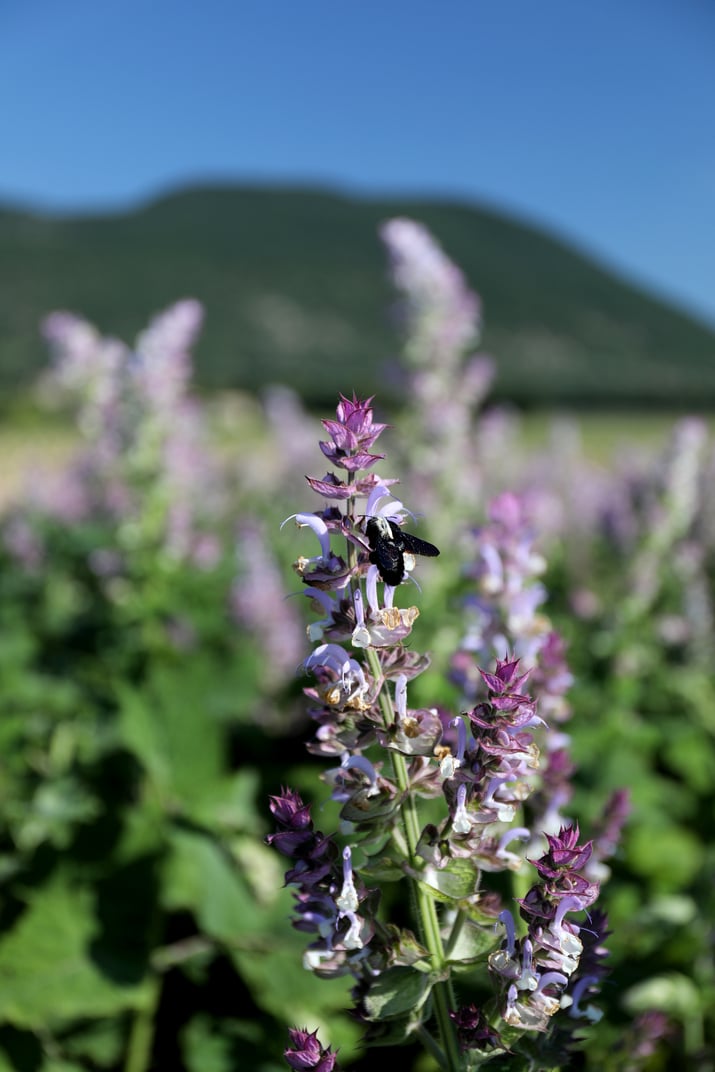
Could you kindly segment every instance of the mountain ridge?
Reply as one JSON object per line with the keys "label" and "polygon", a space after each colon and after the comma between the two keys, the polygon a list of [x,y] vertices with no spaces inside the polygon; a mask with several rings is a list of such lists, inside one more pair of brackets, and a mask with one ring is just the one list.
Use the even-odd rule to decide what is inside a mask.
{"label": "mountain ridge", "polygon": [[188,294],[201,299],[207,308],[206,332],[196,351],[197,382],[207,388],[238,387],[254,391],[279,380],[290,383],[311,401],[321,403],[343,388],[400,395],[387,368],[400,343],[387,314],[394,300],[376,227],[389,216],[408,215],[426,224],[482,298],[485,326],[483,349],[496,357],[496,395],[526,405],[712,405],[715,401],[715,332],[689,313],[663,301],[537,225],[455,199],[386,198],[308,187],[221,184],[181,187],[150,198],[124,212],[59,215],[0,204],[0,269],[9,281],[0,298],[0,386],[11,391],[26,385],[46,362],[36,324],[53,308],[70,308],[92,320],[102,332],[132,340],[152,313]]}

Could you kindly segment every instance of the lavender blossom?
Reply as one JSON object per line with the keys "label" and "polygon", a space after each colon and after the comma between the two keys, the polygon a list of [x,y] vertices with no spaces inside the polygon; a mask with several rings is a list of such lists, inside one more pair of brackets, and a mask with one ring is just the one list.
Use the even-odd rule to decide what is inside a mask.
{"label": "lavender blossom", "polygon": [[125,553],[133,555],[138,546],[152,547],[164,555],[168,563],[190,561],[199,568],[213,568],[222,552],[209,525],[223,507],[218,469],[208,451],[202,412],[188,394],[191,371],[190,351],[200,329],[203,313],[200,303],[190,299],[175,304],[153,320],[138,338],[134,352],[116,340],[102,338],[91,325],[70,313],[56,312],[45,319],[43,331],[53,355],[54,369],[45,386],[73,400],[86,448],[69,473],[65,474],[62,494],[35,496],[33,505],[42,512],[61,516],[53,502],[61,502],[64,517],[72,506],[71,520],[94,517],[115,524]]}
{"label": "lavender blossom", "polygon": [[154,318],[149,325],[137,338],[134,358],[130,364],[130,372],[136,392],[147,409],[169,421],[175,419],[176,408],[182,406],[191,380],[192,368],[190,353],[199,335],[203,319],[203,306],[193,298],[178,302]]}
{"label": "lavender blossom", "polygon": [[397,218],[385,222],[380,231],[390,259],[392,280],[401,297],[398,312],[404,335],[404,362],[408,374],[407,390],[413,430],[410,439],[414,445],[406,459],[410,485],[426,512],[433,516],[439,537],[448,535],[439,526],[448,523],[452,527],[472,509],[479,492],[480,471],[473,447],[473,428],[476,414],[488,390],[494,372],[490,359],[470,352],[480,335],[480,302],[455,264],[448,258],[426,228],[413,220]]}
{"label": "lavender blossom", "polygon": [[67,312],[54,312],[43,321],[42,330],[50,349],[53,360],[52,372],[45,380],[45,390],[68,395],[76,400],[78,405],[78,426],[81,433],[95,448],[97,464],[103,468],[111,465],[113,459],[123,446],[121,424],[124,401],[123,371],[129,358],[129,352],[123,343],[111,338],[102,338],[93,326],[79,317]]}
{"label": "lavender blossom", "polygon": [[[468,568],[467,575],[476,582],[476,593],[469,598],[466,607],[468,630],[461,647],[467,658],[458,657],[454,675],[467,699],[476,699],[481,681],[474,663],[489,663],[494,657],[501,658],[510,650],[530,669],[537,665],[539,653],[551,642],[552,662],[555,662],[557,641],[550,640],[552,630],[549,620],[538,609],[546,598],[546,592],[539,579],[547,564],[535,547],[533,534],[525,517],[521,500],[511,493],[503,493],[490,503],[488,509],[489,523],[475,531],[476,552],[474,565]],[[560,684],[567,687],[571,680],[566,675]]]}
{"label": "lavender blossom", "polygon": [[658,1044],[672,1034],[674,1029],[666,1014],[658,1010],[650,1010],[639,1015],[634,1022],[626,1040],[626,1047],[627,1059],[624,1065],[626,1072],[638,1072],[649,1067],[649,1059],[657,1052]]}
{"label": "lavender blossom", "polygon": [[417,222],[404,218],[394,218],[382,225],[380,233],[390,256],[393,282],[405,297],[401,309],[409,339],[409,354],[416,365],[427,366],[438,356],[447,355],[457,361],[465,348],[477,341],[480,328],[480,302],[469,289],[460,270],[444,253],[426,228]]}
{"label": "lavender blossom", "polygon": [[28,573],[34,573],[39,571],[45,562],[46,551],[42,540],[29,518],[18,514],[8,518],[3,525],[1,533],[3,546],[13,559]]}
{"label": "lavender blossom", "polygon": [[294,860],[294,867],[286,873],[286,884],[296,886],[294,924],[297,929],[315,936],[305,955],[305,965],[323,976],[342,975],[349,971],[360,975],[363,963],[373,950],[367,948],[374,936],[374,915],[377,905],[375,891],[369,891],[361,884],[356,887],[352,870],[349,847],[342,852],[343,867],[338,864],[339,850],[334,841],[314,829],[309,810],[296,792],[285,789],[282,795],[271,798],[270,806],[279,830],[266,838],[267,843]]}
{"label": "lavender blossom", "polygon": [[577,826],[562,829],[557,837],[546,835],[549,847],[546,855],[533,862],[541,878],[519,902],[522,916],[528,923],[528,936],[515,941],[512,925],[507,926],[507,938],[501,949],[489,957],[490,968],[502,981],[505,994],[504,1020],[512,1026],[538,1031],[547,1031],[552,1016],[561,1008],[561,997],[578,968],[583,948],[579,924],[565,918],[570,913],[583,911],[592,905],[598,894],[598,884],[587,881],[582,872],[592,852],[592,844],[578,845],[579,831]]}
{"label": "lavender blossom", "polygon": [[253,634],[263,655],[263,686],[270,693],[274,693],[292,679],[305,652],[306,640],[301,618],[294,601],[286,600],[277,565],[271,553],[262,527],[258,522],[246,519],[239,524],[237,546],[237,571],[230,593],[230,607],[235,622]]}
{"label": "lavender blossom", "polygon": [[644,530],[644,540],[635,560],[630,597],[623,602],[621,616],[625,622],[631,622],[648,613],[655,600],[663,572],[662,567],[677,545],[688,533],[694,519],[699,498],[698,490],[702,475],[707,434],[703,422],[693,418],[681,422],[676,426],[662,477],[662,486],[653,498]]}
{"label": "lavender blossom", "polygon": [[540,783],[530,802],[534,839],[531,851],[537,851],[542,833],[555,833],[566,821],[562,812],[572,797],[570,778],[574,770],[569,754],[569,738],[558,726],[570,717],[571,709],[567,699],[567,692],[573,680],[566,661],[564,643],[540,608],[548,595],[539,578],[547,565],[537,549],[522,499],[510,493],[502,493],[489,504],[489,523],[475,531],[477,558],[466,574],[476,582],[476,593],[468,596],[466,601],[467,631],[458,651],[452,658],[451,677],[459,686],[468,702],[473,702],[482,692],[484,679],[478,667],[511,651],[529,675],[530,688],[543,722],[539,743],[545,758],[540,765]]}

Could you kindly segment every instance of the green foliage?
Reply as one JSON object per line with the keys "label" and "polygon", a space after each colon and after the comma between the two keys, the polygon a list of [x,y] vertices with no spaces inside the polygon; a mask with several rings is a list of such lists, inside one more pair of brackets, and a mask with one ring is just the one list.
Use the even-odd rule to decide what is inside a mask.
{"label": "green foliage", "polygon": [[[272,789],[283,775],[268,762],[262,771],[243,757],[265,753],[263,737],[251,721],[261,677],[248,637],[226,618],[229,573],[223,565],[209,572],[184,565],[162,578],[138,561],[120,586],[102,583],[86,566],[91,547],[111,545],[112,534],[78,524],[71,531],[49,524],[41,535],[51,554],[42,570],[23,572],[0,556],[0,686],[2,766],[0,773],[0,1022],[0,1067],[52,1070],[168,1067],[177,1059],[185,1068],[228,1067],[278,1068],[287,1025],[349,1004],[344,988],[329,992],[301,968],[302,939],[288,927],[289,901],[278,860],[263,844],[266,784]],[[163,1028],[162,996],[195,990],[205,998]],[[191,651],[175,647],[173,624],[183,621]],[[356,1031],[347,1024],[335,1037],[354,1042]]]}
{"label": "green foliage", "polygon": [[[235,562],[228,551],[212,570],[173,560],[157,546],[155,519],[123,527],[98,519],[70,525],[36,516],[31,524],[44,554],[40,566],[25,569],[0,549],[0,1070],[141,1072],[152,1067],[208,1072],[243,1068],[278,1072],[288,1024],[326,1027],[345,1067],[358,1060],[360,1028],[343,1014],[356,1001],[347,978],[326,983],[301,966],[306,937],[290,928],[291,893],[283,887],[283,861],[262,842],[268,828],[266,796],[288,783],[313,800],[325,797],[318,784],[320,765],[305,756],[295,700],[301,685],[283,686],[257,632],[235,625],[227,611]],[[551,547],[548,613],[568,638],[576,684],[572,692],[575,797],[565,813],[580,816],[584,837],[593,835],[610,792],[628,786],[634,807],[601,901],[610,914],[612,976],[600,999],[607,1016],[573,1052],[574,1067],[623,1071],[638,1040],[632,1017],[663,1009],[672,1023],[664,1048],[674,1066],[708,1070],[715,1036],[715,974],[711,954],[715,861],[711,837],[715,775],[715,709],[710,632],[699,647],[665,639],[661,624],[683,615],[683,582],[674,565],[678,547],[696,534],[677,529],[660,556],[651,602],[629,601],[633,562],[654,543],[642,517],[640,531],[626,550],[596,532]],[[394,928],[398,961],[360,995],[371,1047],[406,1045],[403,1068],[417,1068],[409,1044],[435,995],[426,951],[403,923],[412,924],[404,896],[405,862],[378,835],[361,843],[368,860],[362,875],[384,886],[380,926]],[[433,667],[411,686],[411,702],[457,711],[460,698],[444,673],[463,631],[460,533],[417,598],[422,613],[409,643],[434,653]],[[465,914],[446,953],[460,1001],[489,1002],[478,970],[499,941],[491,916],[469,902],[479,875],[475,860],[461,859],[440,870],[431,865],[418,872],[431,897],[450,906],[464,898]],[[475,1055],[497,1068],[569,1068],[556,1032],[544,1044],[504,1032],[503,1040],[515,1050]],[[395,810],[396,801],[377,795],[364,807],[328,805],[317,820],[326,831]],[[186,205],[178,197],[144,213],[175,253]],[[263,520],[288,515],[295,507],[275,487],[251,490]],[[266,247],[266,279],[293,224],[287,209]],[[120,573],[106,578],[90,566],[97,548],[122,551]],[[587,582],[600,598],[590,617],[573,616],[573,588]],[[467,210],[433,208],[446,240],[460,246],[457,225]],[[331,220],[343,227],[348,206],[335,200]],[[338,353],[333,372],[343,387],[349,368]],[[290,552],[268,535],[269,552],[288,561]],[[332,240],[322,239],[315,252],[332,264]],[[294,286],[318,287],[309,267]],[[712,596],[712,559],[706,559],[702,574]],[[219,236],[219,216],[206,221],[211,242]],[[474,218],[496,242],[494,220]],[[326,201],[308,202],[315,219],[322,218]],[[372,271],[372,248],[356,248]],[[236,494],[235,516],[241,516],[247,500]],[[280,598],[273,618],[279,622],[287,606]],[[666,1067],[657,1055],[644,1069]],[[259,217],[239,224],[260,230]]]}

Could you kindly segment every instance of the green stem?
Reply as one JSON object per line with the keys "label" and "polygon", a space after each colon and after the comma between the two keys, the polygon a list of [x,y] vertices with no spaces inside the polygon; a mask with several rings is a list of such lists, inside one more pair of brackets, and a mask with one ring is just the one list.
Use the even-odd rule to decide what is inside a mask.
{"label": "green stem", "polygon": [[446,1070],[448,1067],[446,1058],[443,1051],[436,1041],[423,1025],[419,1025],[416,1032],[425,1049],[433,1056],[441,1069]]}
{"label": "green stem", "polygon": [[124,1066],[124,1072],[144,1072],[151,1067],[152,1050],[154,1033],[154,1022],[162,987],[162,977],[159,973],[155,973],[149,983],[149,995],[145,1006],[135,1012],[132,1023]]}
{"label": "green stem", "polygon": [[[414,900],[417,906],[421,940],[429,951],[434,972],[442,972],[445,967],[445,958],[435,901],[425,886],[417,880],[410,878]],[[390,751],[394,776],[402,798],[401,813],[411,866],[415,870],[419,864],[417,850],[421,830],[415,797],[409,793],[409,781],[405,757],[401,753]],[[456,1038],[449,1012],[455,1005],[451,981],[448,977],[435,983],[432,991],[435,1013],[442,1042],[445,1049],[446,1069],[450,1072],[459,1072],[461,1064]],[[379,700],[386,728],[394,724],[395,716],[391,698],[386,689],[381,688]],[[376,650],[370,646],[366,652],[372,674],[376,682],[381,682],[382,670]]]}
{"label": "green stem", "polygon": [[[147,993],[143,1007],[136,1010],[132,1019],[124,1064],[123,1072],[145,1072],[152,1067],[152,1053],[154,1038],[156,1011],[160,1000],[164,976],[150,960],[149,977],[146,982]],[[159,903],[155,902],[152,909],[147,932],[149,948],[154,952],[159,949],[165,932],[165,918]],[[161,808],[155,783],[147,776],[144,781],[143,788],[144,802],[148,809],[148,814],[153,815],[155,806]]]}

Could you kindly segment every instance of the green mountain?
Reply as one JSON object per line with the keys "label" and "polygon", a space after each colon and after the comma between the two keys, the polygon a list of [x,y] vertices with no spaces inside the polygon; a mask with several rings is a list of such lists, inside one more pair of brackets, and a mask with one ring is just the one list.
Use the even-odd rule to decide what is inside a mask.
{"label": "green mountain", "polygon": [[398,340],[388,315],[394,296],[387,280],[385,256],[376,232],[381,220],[407,214],[428,226],[483,298],[485,327],[482,349],[497,358],[496,395],[526,404],[671,405],[703,407],[715,403],[715,333],[692,318],[641,291],[544,232],[483,208],[437,200],[368,200],[317,191],[230,186],[181,190],[124,213],[70,218],[0,209],[0,271],[6,284],[0,290],[0,385],[6,393],[30,382],[47,360],[37,327],[46,312],[63,307],[82,313],[104,332],[132,340],[151,314],[181,297],[196,296],[206,305],[206,325],[197,353],[198,382],[205,387],[236,387],[253,390],[279,380],[296,386],[310,402],[332,401],[337,391],[381,392],[399,400],[399,381],[393,372]]}

